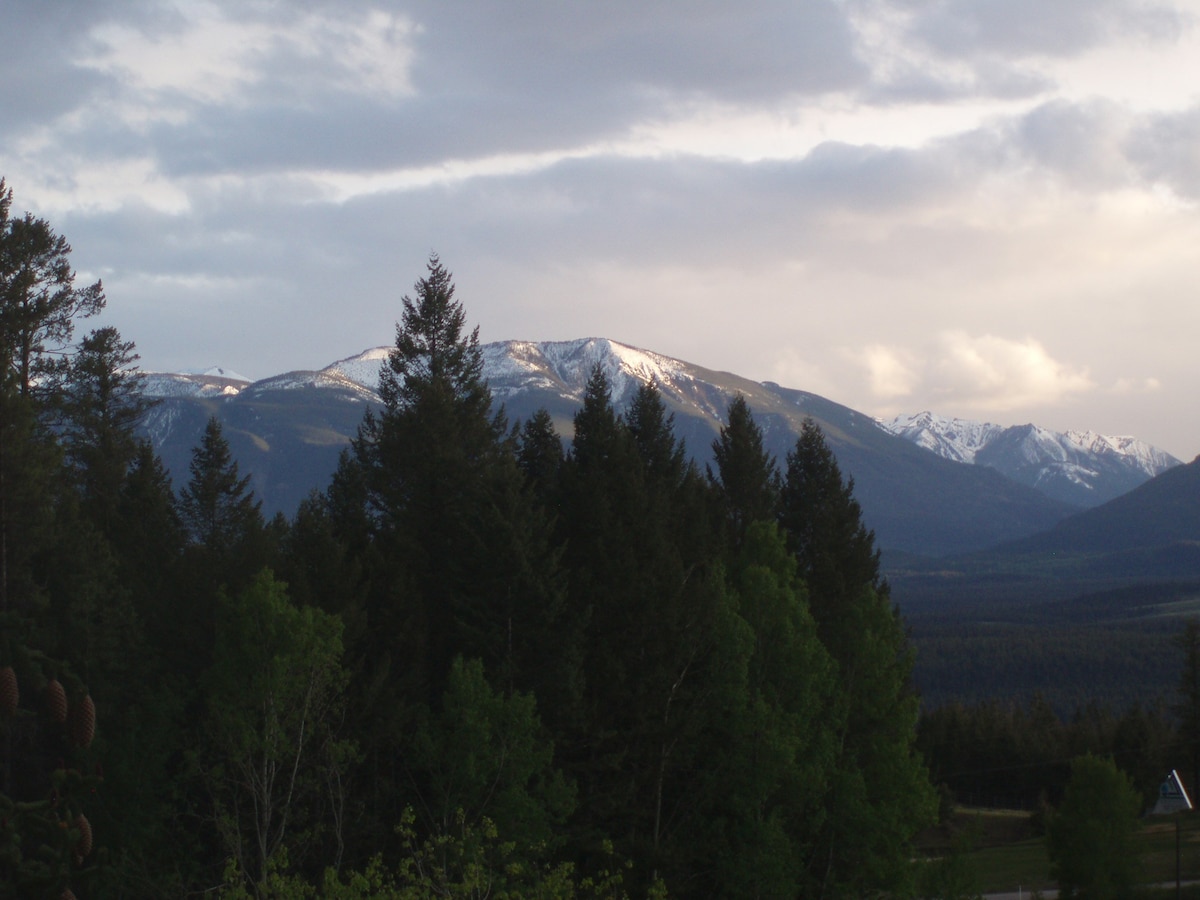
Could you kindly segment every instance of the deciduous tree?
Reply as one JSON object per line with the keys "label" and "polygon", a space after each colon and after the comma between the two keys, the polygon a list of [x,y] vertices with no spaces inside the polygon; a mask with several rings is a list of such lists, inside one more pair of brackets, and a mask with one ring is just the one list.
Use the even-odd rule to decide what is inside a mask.
{"label": "deciduous tree", "polygon": [[222,596],[218,611],[213,665],[205,676],[206,744],[199,753],[204,779],[212,796],[213,822],[228,853],[255,883],[266,877],[270,862],[286,850],[293,863],[303,862],[305,849],[327,829],[337,829],[345,798],[330,790],[348,768],[354,748],[339,735],[347,676],[342,667],[341,621],[314,607],[297,608],[288,599],[285,587],[265,570],[237,597]]}
{"label": "deciduous tree", "polygon": [[1053,874],[1059,883],[1060,895],[1065,898],[1084,897],[1100,900],[1130,896],[1140,868],[1140,854],[1136,836],[1142,800],[1131,781],[1111,760],[1085,755],[1074,760],[1062,803],[1050,820],[1047,833],[1047,847]]}

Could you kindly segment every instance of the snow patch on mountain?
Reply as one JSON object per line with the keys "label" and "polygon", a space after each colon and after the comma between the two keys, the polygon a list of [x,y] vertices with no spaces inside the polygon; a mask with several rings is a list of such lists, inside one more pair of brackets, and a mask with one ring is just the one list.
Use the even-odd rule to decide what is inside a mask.
{"label": "snow patch on mountain", "polygon": [[534,381],[544,388],[555,387],[565,398],[581,399],[592,372],[598,366],[609,382],[614,404],[621,405],[632,396],[643,383],[652,382],[665,390],[691,379],[680,363],[667,357],[602,338],[588,338],[571,341],[530,343],[513,341],[484,346],[485,375],[498,399],[518,392]]}
{"label": "snow patch on mountain", "polygon": [[250,384],[248,380],[241,378],[232,378],[202,373],[146,373],[141,376],[143,396],[153,399],[182,398],[212,398],[236,396]]}
{"label": "snow patch on mountain", "polygon": [[386,361],[392,348],[382,346],[367,349],[356,355],[337,361],[320,370],[320,374],[353,383],[362,387],[373,393],[378,391],[381,368]]}
{"label": "snow patch on mountain", "polygon": [[247,388],[245,393],[251,396],[259,396],[273,392],[318,389],[338,389],[346,392],[351,400],[366,402],[379,402],[377,390],[365,385],[335,369],[328,368],[320,371],[299,370],[287,373],[257,382]]}
{"label": "snow patch on mountain", "polygon": [[[503,341],[480,345],[484,375],[496,399],[501,402],[531,388],[555,391],[568,400],[581,400],[592,371],[598,365],[609,381],[614,404],[621,405],[630,399],[642,383],[655,382],[662,390],[682,393],[695,379],[678,360],[605,339],[588,338],[562,342]],[[392,348],[380,346],[337,361],[318,371],[296,371],[255,382],[220,374],[228,370],[211,369],[201,373],[175,374],[154,373],[146,376],[144,393],[149,397],[203,397],[234,396],[246,389],[252,396],[270,391],[293,390],[307,387],[348,389],[365,400],[378,400],[379,375]]]}
{"label": "snow patch on mountain", "polygon": [[1106,455],[1111,454],[1137,460],[1143,470],[1151,474],[1158,474],[1181,463],[1181,461],[1162,450],[1128,435],[1116,436],[1101,435],[1089,430],[1081,432],[1077,431],[1066,431],[1064,436],[1071,444],[1091,453]]}
{"label": "snow patch on mountain", "polygon": [[1094,505],[1180,464],[1179,460],[1159,449],[1129,436],[1107,436],[1088,431],[1062,433],[1031,424],[1007,427],[939,416],[928,411],[878,422],[881,427],[939,455],[960,462],[987,466],[1054,496],[1084,505]]}
{"label": "snow patch on mountain", "polygon": [[954,418],[950,419],[926,411],[912,415],[900,415],[889,421],[878,421],[885,430],[903,437],[945,458],[964,463],[974,463],[977,452],[1004,430],[1002,426]]}

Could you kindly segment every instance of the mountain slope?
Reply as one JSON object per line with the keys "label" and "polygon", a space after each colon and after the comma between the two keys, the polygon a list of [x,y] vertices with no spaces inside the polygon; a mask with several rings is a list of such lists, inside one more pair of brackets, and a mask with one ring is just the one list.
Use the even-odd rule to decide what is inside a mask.
{"label": "mountain slope", "polygon": [[1200,547],[1200,457],[1193,462],[1175,467],[1122,496],[1103,505],[1064,519],[1046,532],[1013,543],[1004,548],[1007,553],[1070,554],[1120,554],[1157,548],[1192,546]]}
{"label": "mountain slope", "polygon": [[927,411],[916,415],[902,415],[880,424],[886,429],[948,459],[989,467],[1020,483],[1033,487],[1053,498],[1084,508],[1096,507],[1123,494],[1172,467],[1180,465],[1180,460],[1135,438],[1105,436],[1090,432],[1057,432],[1031,425],[1009,427],[941,417]]}
{"label": "mountain slope", "polygon": [[[766,443],[782,467],[806,415],[819,422],[845,474],[855,479],[855,492],[884,552],[935,555],[966,552],[1045,530],[1070,512],[1070,507],[984,467],[964,465],[937,456],[879,427],[870,417],[813,394],[711,370],[604,339],[587,339],[565,342],[506,342],[484,345],[485,373],[497,403],[503,404],[511,421],[523,420],[544,406],[567,439],[589,375],[596,364],[609,376],[616,408],[624,409],[642,382],[654,380],[675,420],[676,431],[701,466],[707,463],[731,398],[742,392],[762,427]],[[376,402],[377,375],[388,348],[376,348],[316,371],[299,371],[252,383],[205,375],[149,376],[146,393],[162,399],[147,421],[147,430],[178,485],[186,481],[191,451],[209,415],[219,416],[233,453],[269,512],[291,513],[310,490],[323,489],[367,408]]]}

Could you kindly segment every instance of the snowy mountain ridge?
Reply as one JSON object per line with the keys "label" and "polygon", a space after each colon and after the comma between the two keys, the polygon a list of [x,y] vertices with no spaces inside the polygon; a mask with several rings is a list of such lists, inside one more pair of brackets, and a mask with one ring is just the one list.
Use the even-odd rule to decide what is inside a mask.
{"label": "snowy mountain ridge", "polygon": [[[602,338],[587,338],[561,342],[501,341],[481,345],[484,374],[495,398],[502,402],[532,387],[557,390],[564,399],[580,401],[593,368],[598,364],[609,381],[615,405],[630,398],[641,384],[652,381],[666,392],[684,392],[695,379],[687,370],[687,366],[678,360]],[[241,392],[303,388],[349,388],[378,401],[379,374],[392,348],[376,346],[317,370],[298,370],[256,382],[224,376],[225,370],[215,368],[203,373],[150,373],[145,376],[144,395],[153,398],[235,396]]]}
{"label": "snowy mountain ridge", "polygon": [[[481,345],[484,375],[496,400],[507,407],[513,420],[530,415],[539,406],[549,410],[561,434],[570,435],[572,415],[582,401],[590,375],[598,365],[609,381],[614,407],[624,410],[642,383],[655,382],[694,454],[703,454],[724,421],[731,398],[743,393],[781,460],[804,418],[829,403],[814,395],[713,371],[663,355],[599,337],[555,342],[504,341]],[[1100,435],[1090,431],[1059,433],[1033,425],[1009,427],[945,417],[929,412],[880,421],[844,408],[834,426],[827,417],[823,426],[845,430],[828,435],[833,442],[862,440],[865,429],[900,437],[946,460],[990,468],[1047,497],[1076,508],[1100,505],[1180,462],[1169,455],[1132,437]],[[379,403],[379,375],[391,349],[380,345],[316,370],[297,370],[252,382],[226,369],[212,368],[200,373],[151,373],[144,375],[144,395],[165,401],[148,418],[146,429],[160,446],[183,426],[179,403],[206,404],[223,416],[268,401],[291,408],[320,406],[336,419],[351,423],[331,431],[324,425],[306,433],[305,441],[345,442],[362,416],[362,407]],[[269,435],[259,435],[260,443],[271,447],[278,442]]]}
{"label": "snowy mountain ridge", "polygon": [[944,417],[927,411],[878,421],[881,427],[945,458],[971,464],[984,465],[1060,499],[1080,505],[1095,505],[1181,463],[1176,457],[1131,436],[1109,436],[1090,431],[1057,432],[1035,425],[1005,426]]}

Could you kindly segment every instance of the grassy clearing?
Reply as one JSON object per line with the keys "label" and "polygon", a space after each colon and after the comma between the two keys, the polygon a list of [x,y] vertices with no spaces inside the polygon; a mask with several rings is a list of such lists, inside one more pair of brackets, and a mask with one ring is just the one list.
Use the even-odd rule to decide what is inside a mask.
{"label": "grassy clearing", "polygon": [[[958,809],[949,823],[922,834],[917,845],[923,856],[938,857],[952,851],[955,846],[966,847],[966,857],[980,889],[983,893],[1054,888],[1044,842],[1035,821],[1029,812],[1002,810]],[[1168,818],[1146,818],[1141,833],[1143,877],[1148,884],[1163,884],[1171,887],[1139,891],[1139,898],[1175,897],[1176,857],[1175,820]],[[1200,881],[1200,815],[1193,813],[1180,819],[1180,874],[1184,881]],[[1200,900],[1200,885],[1186,886],[1181,896]]]}

